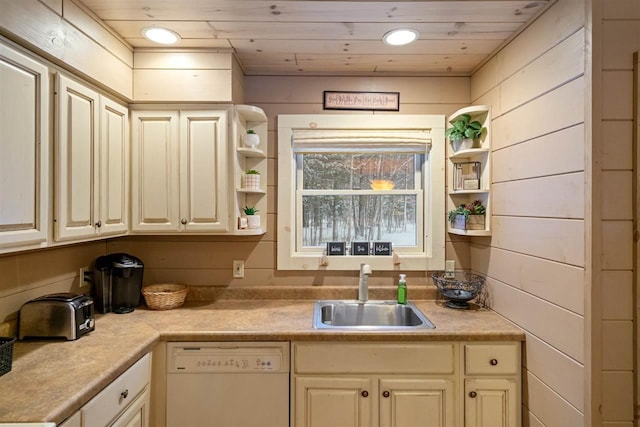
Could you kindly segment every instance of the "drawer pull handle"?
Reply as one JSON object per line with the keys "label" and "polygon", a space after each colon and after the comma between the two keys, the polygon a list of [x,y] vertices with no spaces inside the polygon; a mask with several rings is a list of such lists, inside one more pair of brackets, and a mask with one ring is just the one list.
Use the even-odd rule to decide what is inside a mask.
{"label": "drawer pull handle", "polygon": [[494,366],[498,365],[498,360],[494,358],[495,359],[491,359],[490,361],[490,365],[492,366]]}
{"label": "drawer pull handle", "polygon": [[184,219],[181,220],[181,224],[186,225],[187,223],[187,219],[182,218]]}
{"label": "drawer pull handle", "polygon": [[390,396],[390,392],[389,391],[385,391],[382,393],[383,397],[388,398]]}
{"label": "drawer pull handle", "polygon": [[364,398],[368,397],[369,394],[368,391],[365,390],[361,392],[362,397],[366,397]]}
{"label": "drawer pull handle", "polygon": [[121,394],[122,395],[120,395],[122,399],[126,399],[127,398],[129,393],[128,390],[129,389],[125,389]]}
{"label": "drawer pull handle", "polygon": [[475,398],[477,397],[477,393],[475,391],[471,391],[469,394],[470,399],[471,398]]}
{"label": "drawer pull handle", "polygon": [[97,221],[99,222],[96,222],[95,226],[99,228],[103,225],[102,224],[101,221]]}

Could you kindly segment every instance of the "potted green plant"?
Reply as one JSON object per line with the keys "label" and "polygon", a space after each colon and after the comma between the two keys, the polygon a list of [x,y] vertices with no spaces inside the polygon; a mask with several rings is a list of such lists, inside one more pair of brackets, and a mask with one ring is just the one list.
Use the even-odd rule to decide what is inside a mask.
{"label": "potted green plant", "polygon": [[260,216],[255,214],[259,211],[255,206],[248,207],[250,206],[245,206],[243,209],[244,214],[246,215],[248,228],[251,229],[255,229],[260,228]]}
{"label": "potted green plant", "polygon": [[250,169],[245,172],[244,177],[244,188],[254,190],[260,190],[260,172],[256,170]]}
{"label": "potted green plant", "polygon": [[448,219],[452,228],[455,228],[465,230],[485,230],[486,208],[480,200],[476,200],[471,203],[465,204],[461,204],[454,209],[448,212]]}
{"label": "potted green plant", "polygon": [[251,149],[256,149],[260,142],[259,134],[258,136],[253,129],[248,129],[245,134],[243,140],[244,146]]}
{"label": "potted green plant", "polygon": [[477,140],[486,132],[486,128],[477,120],[472,121],[470,114],[461,114],[458,118],[451,122],[452,126],[445,131],[445,136],[448,137],[452,145],[454,152],[456,152],[461,149],[467,149],[474,148]]}

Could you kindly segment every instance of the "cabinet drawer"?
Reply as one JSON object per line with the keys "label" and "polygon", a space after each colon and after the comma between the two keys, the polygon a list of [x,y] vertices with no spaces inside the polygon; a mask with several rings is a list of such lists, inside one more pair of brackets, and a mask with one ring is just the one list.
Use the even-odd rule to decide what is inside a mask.
{"label": "cabinet drawer", "polygon": [[82,408],[83,421],[83,425],[88,426],[108,426],[144,389],[149,382],[150,376],[150,356],[148,353],[105,388]]}
{"label": "cabinet drawer", "polygon": [[455,373],[456,344],[452,343],[372,343],[295,343],[293,349],[295,372],[308,374],[341,373],[353,374],[357,373],[396,374],[451,374]]}
{"label": "cabinet drawer", "polygon": [[467,375],[490,375],[494,374],[509,375],[514,375],[518,373],[520,361],[519,343],[493,343],[489,344],[465,344],[465,371]]}

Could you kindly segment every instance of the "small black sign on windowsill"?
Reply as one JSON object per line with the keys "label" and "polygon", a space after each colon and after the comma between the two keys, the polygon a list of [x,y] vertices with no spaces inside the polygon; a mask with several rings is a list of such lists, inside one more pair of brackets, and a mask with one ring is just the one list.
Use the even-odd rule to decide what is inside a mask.
{"label": "small black sign on windowsill", "polygon": [[351,255],[359,256],[370,255],[369,242],[352,242],[351,251]]}
{"label": "small black sign on windowsill", "polygon": [[373,245],[373,255],[391,256],[392,254],[392,242],[374,242]]}
{"label": "small black sign on windowsill", "polygon": [[327,242],[327,255],[330,256],[342,255],[346,255],[346,243],[344,242]]}

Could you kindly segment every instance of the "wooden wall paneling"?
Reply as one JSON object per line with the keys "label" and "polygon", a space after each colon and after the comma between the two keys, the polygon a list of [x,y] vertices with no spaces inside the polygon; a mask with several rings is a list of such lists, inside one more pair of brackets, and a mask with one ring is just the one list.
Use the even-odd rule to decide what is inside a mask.
{"label": "wooden wall paneling", "polygon": [[526,371],[537,378],[552,390],[560,395],[579,411],[584,413],[584,399],[585,375],[584,366],[533,335],[527,333],[525,348],[526,354],[524,358]]}
{"label": "wooden wall paneling", "polygon": [[0,258],[0,301],[3,296],[13,293],[19,286],[19,280],[17,256],[5,256]]}
{"label": "wooden wall paneling", "polygon": [[75,26],[92,39],[98,44],[104,47],[121,61],[125,63],[129,68],[133,68],[133,49],[110,29],[96,16],[80,3],[76,0],[63,0],[64,4],[63,12],[63,18]]}
{"label": "wooden wall paneling", "polygon": [[503,81],[520,69],[584,26],[585,18],[585,0],[565,0],[556,3],[535,21],[522,33],[498,53],[498,63],[499,81]]}
{"label": "wooden wall paneling", "polygon": [[584,321],[583,317],[574,313],[561,309],[557,306],[525,292],[491,278],[487,278],[492,306],[497,311],[519,326],[580,363],[584,363]]}
{"label": "wooden wall paneling", "polygon": [[581,29],[562,42],[555,46],[508,78],[501,85],[501,108],[503,112],[511,110],[550,90],[560,86],[584,73],[584,30]]}
{"label": "wooden wall paneling", "polygon": [[584,171],[584,125],[580,124],[538,137],[504,149],[493,152],[492,173],[494,183],[567,173]]}
{"label": "wooden wall paneling", "polygon": [[[324,90],[367,91],[385,92],[384,91],[400,92],[401,109],[406,104],[421,104],[426,106],[430,104],[459,104],[468,105],[470,85],[469,78],[463,77],[373,77],[369,78],[351,77],[300,77],[266,76],[261,77],[249,76],[245,78],[245,89],[247,93],[247,102],[254,104],[286,104],[280,106],[285,109],[287,104],[303,103],[318,103],[322,106],[322,96]],[[278,111],[271,115],[286,113]]]}
{"label": "wooden wall paneling", "polygon": [[62,8],[63,0],[38,0],[40,1],[48,7],[52,9],[53,11],[59,15],[62,15],[63,12]]}
{"label": "wooden wall paneling", "polygon": [[633,173],[630,171],[605,171],[602,172],[602,186],[603,190],[602,199],[602,218],[605,220],[633,220],[633,193],[632,189]]}
{"label": "wooden wall paneling", "polygon": [[528,389],[528,398],[527,406],[530,410],[543,426],[560,426],[564,427],[573,426],[584,426],[584,414],[569,404],[561,396],[557,394],[532,374],[527,372],[525,382]]}
{"label": "wooden wall paneling", "polygon": [[209,52],[183,51],[171,51],[165,50],[159,51],[137,50],[134,56],[135,70],[145,69],[202,70],[231,70],[233,58],[231,52],[221,52],[213,51]]}
{"label": "wooden wall paneling", "polygon": [[628,20],[625,16],[624,20],[604,20],[602,27],[603,45],[607,47],[602,52],[603,57],[602,62],[603,69],[614,70],[612,69],[625,70],[633,70],[633,57],[631,53],[637,50],[640,43],[637,36],[640,32],[640,20]]}
{"label": "wooden wall paneling", "polygon": [[633,225],[632,221],[602,221],[602,266],[603,270],[633,270]]}
{"label": "wooden wall paneling", "polygon": [[602,310],[602,320],[630,320],[634,319],[634,315],[635,305],[633,287],[633,271],[605,271],[602,272],[602,294],[601,298]]}
{"label": "wooden wall paneling", "polygon": [[239,63],[235,54],[232,58],[232,99],[232,103],[238,105],[245,104],[244,81],[244,72]]}
{"label": "wooden wall paneling", "polygon": [[634,360],[634,334],[633,321],[629,320],[622,321],[618,320],[604,320],[602,323],[602,369],[611,371],[613,370],[620,371],[624,370],[629,371],[633,371],[634,367],[633,358]]}
{"label": "wooden wall paneling", "polygon": [[[492,146],[494,151],[502,148],[584,122],[584,78],[578,78],[565,85],[497,118],[492,122],[493,130]],[[527,126],[521,126],[524,122]]]}
{"label": "wooden wall paneling", "polygon": [[0,16],[0,32],[9,33],[29,42],[35,49],[56,62],[72,68],[107,87],[121,96],[128,99],[132,99],[132,85],[131,68],[117,58],[109,51],[92,40],[86,35],[36,0],[25,0],[21,1],[2,1],[3,12]]}
{"label": "wooden wall paneling", "polygon": [[502,114],[502,111],[500,103],[500,97],[501,87],[497,86],[487,92],[483,95],[479,97],[474,99],[471,103],[473,105],[487,105],[491,106],[491,113],[493,118]]}
{"label": "wooden wall paneling", "polygon": [[633,120],[633,97],[629,96],[633,91],[633,71],[606,70],[602,72],[602,120]]}
{"label": "wooden wall paneling", "polygon": [[496,216],[492,220],[496,223],[493,232],[492,245],[495,247],[531,255],[576,266],[584,266],[584,221],[579,220]]}
{"label": "wooden wall paneling", "polygon": [[[172,102],[232,102],[231,88],[231,70],[198,70],[196,74],[191,70],[141,70],[135,69],[133,73],[134,89],[133,97],[135,102],[155,101]],[[171,85],[165,84],[172,81]]]}
{"label": "wooden wall paneling", "polygon": [[492,215],[504,215],[553,218],[584,219],[584,172],[568,174],[498,183],[494,183],[492,187]]}
{"label": "wooden wall paneling", "polygon": [[602,371],[602,416],[603,420],[612,421],[628,421],[634,419],[634,395],[628,391],[633,390],[634,375],[632,371]]}
{"label": "wooden wall paneling", "polygon": [[[472,75],[471,80],[471,94],[472,104],[489,105],[492,104],[483,104],[476,101],[479,98],[494,88],[499,84],[497,68],[497,56],[492,56],[483,66]],[[492,110],[492,117],[497,114]]]}
{"label": "wooden wall paneling", "polygon": [[502,249],[479,245],[474,241],[470,246],[473,271],[480,271],[492,278],[524,291],[530,294],[583,316],[585,295],[584,282],[584,268],[573,266]]}
{"label": "wooden wall paneling", "polygon": [[633,152],[632,147],[633,138],[632,134],[633,128],[633,122],[630,120],[615,120],[611,121],[602,121],[602,135],[603,137],[601,158],[603,170],[620,169],[631,170],[633,166],[632,163],[634,157],[629,154]]}
{"label": "wooden wall paneling", "polygon": [[606,2],[606,7],[603,7],[602,15],[605,20],[624,19],[624,20],[629,19],[640,20],[640,4],[635,0],[615,0]]}

